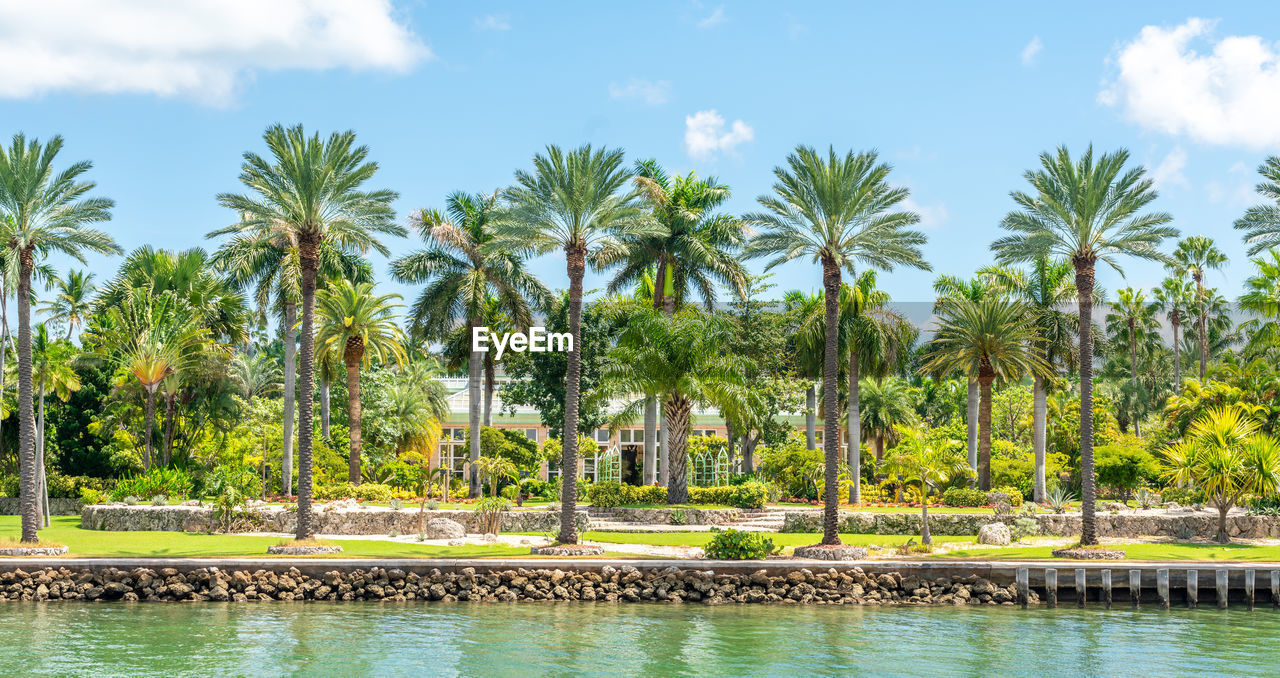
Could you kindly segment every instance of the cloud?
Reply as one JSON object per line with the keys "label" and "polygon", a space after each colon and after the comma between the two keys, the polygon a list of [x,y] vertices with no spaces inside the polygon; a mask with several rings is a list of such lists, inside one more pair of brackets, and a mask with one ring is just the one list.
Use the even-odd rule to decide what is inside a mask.
{"label": "cloud", "polygon": [[396,16],[388,0],[192,0],[162,4],[145,0],[47,0],[37,3],[0,3],[0,98],[27,98],[58,91],[104,94],[139,93],[168,97],[184,97],[215,105],[228,103],[241,83],[259,71],[348,69],[405,72],[433,54]]}
{"label": "cloud", "polygon": [[1112,59],[1116,71],[1113,80],[1105,83],[1097,98],[1101,104],[1120,108],[1125,117],[1142,127],[1208,144],[1259,149],[1280,147],[1280,66],[1280,47],[1257,36],[1228,36],[1213,40],[1212,32],[1217,22],[1193,17],[1177,27],[1145,26],[1134,40],[1123,45]]}
{"label": "cloud", "polygon": [[1187,153],[1179,146],[1175,146],[1157,165],[1150,170],[1150,176],[1157,186],[1157,188],[1164,189],[1174,185],[1187,186],[1189,182],[1183,172],[1187,163]]}
{"label": "cloud", "polygon": [[689,155],[694,158],[708,158],[719,152],[732,152],[738,145],[753,140],[754,134],[753,128],[741,120],[735,120],[726,131],[725,119],[713,109],[698,112],[686,117],[685,146]]}
{"label": "cloud", "polygon": [[667,102],[670,97],[671,84],[666,81],[649,81],[631,77],[626,84],[610,83],[609,92],[611,98],[621,100],[638,99],[649,105],[659,105]]}
{"label": "cloud", "polygon": [[711,14],[697,22],[697,27],[703,29],[710,28],[723,23],[728,20],[724,9],[724,5],[720,5],[715,8]]}
{"label": "cloud", "polygon": [[1230,166],[1224,176],[1229,180],[1225,183],[1216,179],[1208,181],[1205,185],[1206,195],[1212,203],[1222,203],[1239,208],[1245,207],[1256,203],[1255,189],[1251,180],[1252,174],[1249,168],[1242,162],[1237,161]]}
{"label": "cloud", "polygon": [[492,31],[508,31],[511,27],[508,15],[504,14],[495,15],[491,14],[483,17],[478,17],[475,21],[476,28],[479,30]]}
{"label": "cloud", "polygon": [[930,205],[923,205],[909,197],[904,200],[899,205],[902,210],[914,212],[920,216],[920,221],[917,225],[918,228],[926,230],[934,230],[942,227],[949,219],[949,211],[944,203],[938,203]]}
{"label": "cloud", "polygon": [[1030,42],[1025,46],[1021,52],[1020,58],[1023,66],[1028,67],[1033,66],[1039,54],[1043,48],[1043,44],[1039,36],[1034,36]]}

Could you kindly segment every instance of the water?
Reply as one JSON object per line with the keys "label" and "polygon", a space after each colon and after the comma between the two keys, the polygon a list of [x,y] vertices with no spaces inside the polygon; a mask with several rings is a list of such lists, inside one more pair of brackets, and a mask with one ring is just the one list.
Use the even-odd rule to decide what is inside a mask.
{"label": "water", "polygon": [[36,676],[424,676],[448,675],[523,676],[596,675],[641,676],[807,676],[811,675],[976,676],[1275,675],[1280,654],[1280,615],[1268,610],[1187,610],[1015,609],[728,606],[715,607],[632,604],[395,604],[361,603],[339,604],[65,604],[0,603],[0,674]]}

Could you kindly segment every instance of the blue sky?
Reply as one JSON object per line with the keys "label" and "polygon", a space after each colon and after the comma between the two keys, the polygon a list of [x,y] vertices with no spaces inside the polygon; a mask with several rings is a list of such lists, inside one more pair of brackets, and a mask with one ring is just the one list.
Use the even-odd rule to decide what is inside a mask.
{"label": "blue sky", "polygon": [[[1091,142],[1102,151],[1123,146],[1156,174],[1162,194],[1155,207],[1172,213],[1183,232],[1213,235],[1232,262],[1207,280],[1234,297],[1252,268],[1231,222],[1254,203],[1255,166],[1280,148],[1280,7],[1274,3],[1072,3],[1049,7],[1030,3],[871,5],[848,3],[593,3],[273,2],[270,16],[253,2],[189,3],[146,12],[133,0],[0,8],[0,135],[66,136],[65,160],[92,159],[100,193],[118,202],[110,229],[124,248],[212,246],[203,235],[233,219],[213,198],[220,191],[235,191],[241,152],[262,149],[260,134],[270,122],[299,123],[323,131],[353,128],[382,167],[374,184],[400,191],[399,212],[441,204],[451,190],[490,191],[503,186],[547,143],[622,146],[632,158],[655,157],[673,171],[715,175],[735,191],[727,210],[746,213],[771,185],[771,171],[797,143],[880,152],[922,216],[934,273],[901,270],[881,276],[881,285],[901,301],[928,301],[936,272],[966,275],[990,261],[987,248],[1036,154],[1064,143],[1077,153]],[[778,270],[779,289],[820,287],[817,267],[794,263]],[[551,285],[565,285],[563,258],[546,257],[534,267]],[[1146,286],[1163,275],[1156,265],[1129,263],[1129,283]],[[119,261],[94,259],[100,281]],[[408,239],[387,243],[399,254],[418,245]],[[1110,290],[1126,284],[1107,272],[1100,282]],[[386,279],[386,260],[374,259],[380,278]]]}

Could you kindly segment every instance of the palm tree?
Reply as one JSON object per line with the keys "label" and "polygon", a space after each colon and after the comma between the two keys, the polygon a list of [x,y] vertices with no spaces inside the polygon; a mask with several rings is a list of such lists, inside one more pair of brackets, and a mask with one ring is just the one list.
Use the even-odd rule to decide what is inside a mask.
{"label": "palm tree", "polygon": [[[934,310],[936,314],[943,300],[962,300],[979,301],[989,295],[1001,291],[993,289],[993,283],[988,276],[981,276],[968,280],[943,273],[934,281],[935,301]],[[978,471],[978,427],[977,422],[979,402],[979,388],[976,379],[969,378],[967,388],[967,398],[966,421],[968,448],[968,459],[975,478]]]}
{"label": "palm tree", "polygon": [[263,353],[252,355],[238,352],[231,364],[233,377],[239,386],[241,394],[249,401],[256,397],[280,397],[282,374],[280,367],[275,360]]}
{"label": "palm tree", "polygon": [[93,167],[89,161],[80,161],[55,174],[53,164],[63,144],[62,136],[54,136],[45,145],[20,133],[15,135],[8,150],[0,147],[0,212],[7,217],[0,221],[0,241],[18,263],[16,294],[18,306],[18,412],[22,518],[21,541],[37,543],[38,508],[36,500],[35,437],[30,316],[32,275],[38,260],[52,253],[62,253],[83,262],[85,252],[118,253],[119,249],[110,235],[87,225],[109,220],[113,202],[107,198],[85,197],[96,185],[80,178]]}
{"label": "palm tree", "polygon": [[1208,343],[1207,320],[1208,313],[1205,303],[1205,290],[1202,277],[1207,269],[1219,269],[1227,262],[1227,257],[1217,248],[1212,239],[1204,236],[1189,236],[1179,242],[1172,256],[1170,267],[1182,274],[1190,274],[1195,284],[1196,289],[1194,298],[1197,314],[1197,325],[1199,345],[1199,380],[1204,382],[1207,365]]}
{"label": "palm tree", "polygon": [[[839,292],[842,269],[856,277],[856,263],[891,271],[895,265],[929,269],[919,250],[926,236],[908,228],[921,220],[917,213],[897,210],[910,193],[904,188],[893,188],[887,181],[891,166],[879,162],[876,152],[848,153],[841,159],[831,147],[826,160],[812,148],[800,146],[787,158],[787,167],[775,168],[774,195],[757,199],[766,211],[745,216],[745,220],[764,229],[746,248],[746,257],[771,256],[767,269],[804,256],[822,265],[826,313],[826,331],[823,368],[825,413],[824,449],[826,488],[836,488],[839,453],[839,423],[837,414]],[[840,545],[837,529],[838,492],[825,493],[823,545]]]}
{"label": "palm tree", "polygon": [[1235,222],[1234,228],[1244,231],[1244,242],[1249,245],[1249,255],[1253,256],[1280,245],[1280,156],[1269,156],[1257,170],[1264,180],[1255,186],[1256,191],[1264,197],[1275,201],[1275,203],[1255,206],[1248,209],[1242,217]]}
{"label": "palm tree", "polygon": [[1173,360],[1175,392],[1180,391],[1182,386],[1180,342],[1179,338],[1183,315],[1189,310],[1194,296],[1189,283],[1181,278],[1167,277],[1161,282],[1160,286],[1153,289],[1154,304],[1157,310],[1166,314],[1172,329]]}
{"label": "palm tree", "polygon": [[1179,486],[1194,485],[1210,496],[1210,502],[1219,512],[1217,541],[1225,545],[1231,541],[1226,522],[1229,511],[1246,495],[1275,496],[1280,485],[1280,440],[1260,431],[1260,423],[1251,417],[1239,406],[1227,406],[1212,409],[1193,423],[1182,440],[1166,451],[1167,477]]}
{"label": "palm tree", "polygon": [[644,207],[638,190],[624,191],[632,176],[623,166],[623,151],[585,146],[566,152],[551,144],[544,154],[534,155],[532,172],[516,171],[516,185],[504,191],[508,206],[502,210],[495,228],[499,236],[485,248],[488,253],[506,250],[542,254],[559,249],[565,253],[569,280],[569,326],[572,345],[567,357],[562,463],[565,475],[562,492],[560,543],[573,544],[577,541],[573,514],[578,490],[571,476],[577,467],[577,439],[581,363],[579,351],[584,273],[588,262],[598,269],[625,254],[627,239],[659,235],[663,231]]}
{"label": "palm tree", "polygon": [[219,203],[235,211],[241,221],[219,232],[238,233],[269,242],[288,243],[280,251],[297,253],[302,308],[299,349],[300,356],[299,385],[299,478],[297,538],[307,539],[313,536],[315,527],[311,510],[312,492],[314,353],[313,328],[317,280],[324,243],[331,240],[339,251],[365,251],[372,249],[385,256],[390,254],[374,234],[405,235],[404,229],[395,224],[391,204],[399,195],[389,190],[364,191],[359,188],[375,174],[379,165],[367,160],[368,148],[355,145],[355,132],[334,133],[325,141],[317,133],[307,138],[301,124],[287,129],[275,124],[263,134],[274,163],[252,152],[245,152],[240,179],[253,195],[219,194]]}
{"label": "palm tree", "polygon": [[33,376],[37,385],[36,392],[40,395],[37,417],[37,480],[43,527],[49,527],[49,509],[45,446],[45,396],[52,393],[65,403],[69,399],[71,392],[79,390],[81,382],[72,365],[77,353],[68,340],[59,341],[51,338],[45,324],[41,323],[35,327],[33,335]]}
{"label": "palm tree", "polygon": [[1165,257],[1157,250],[1163,239],[1176,236],[1178,230],[1166,225],[1173,218],[1165,212],[1141,212],[1158,196],[1143,167],[1123,171],[1129,155],[1124,149],[1095,158],[1091,145],[1078,161],[1073,161],[1066,147],[1060,147],[1055,154],[1041,153],[1039,170],[1028,170],[1024,175],[1032,192],[1015,191],[1010,195],[1020,208],[1006,215],[1000,225],[1012,233],[992,243],[999,263],[1008,264],[1032,261],[1045,256],[1067,258],[1072,264],[1076,273],[1081,391],[1082,544],[1097,544],[1095,515],[1096,487],[1093,464],[1093,370],[1092,316],[1096,264],[1101,260],[1120,272],[1118,260],[1121,255],[1164,261]]}
{"label": "palm tree", "polygon": [[120,305],[136,290],[144,289],[154,296],[170,290],[197,314],[201,323],[209,329],[211,338],[227,345],[239,345],[248,342],[249,310],[242,293],[212,271],[210,256],[201,248],[191,248],[178,252],[154,248],[148,245],[136,249],[128,254],[117,273],[100,291],[94,305],[96,311]]}
{"label": "palm tree", "polygon": [[978,416],[979,440],[978,486],[984,491],[991,489],[990,477],[992,386],[995,381],[1009,382],[1031,375],[1047,376],[1052,369],[1034,345],[1040,339],[1034,324],[1035,314],[1025,303],[997,296],[989,296],[980,301],[958,300],[944,302],[939,310],[938,328],[933,340],[929,357],[922,367],[923,371],[942,374],[958,371],[978,382],[980,399]]}
{"label": "palm tree", "polygon": [[[1075,331],[1071,317],[1061,309],[1074,297],[1073,268],[1069,261],[1042,256],[1032,261],[1027,271],[998,267],[983,268],[980,273],[1002,291],[1028,304],[1035,314],[1035,325],[1040,338],[1036,347],[1051,367],[1063,366],[1068,370],[1074,370],[1077,359],[1073,339]],[[1045,471],[1048,411],[1048,378],[1036,374],[1033,378],[1033,417],[1032,434],[1035,465],[1033,491],[1033,501],[1043,503],[1046,499],[1046,484]]]}
{"label": "palm tree", "polygon": [[1280,341],[1280,290],[1280,250],[1269,251],[1270,260],[1260,257],[1253,260],[1258,272],[1246,280],[1246,291],[1240,298],[1241,309],[1247,310],[1268,320],[1255,319],[1245,323],[1249,332],[1249,341],[1246,347],[1246,354],[1254,356],[1260,355]]}
{"label": "palm tree", "polygon": [[[869,379],[862,387],[860,414],[860,430],[872,443],[877,463],[883,462],[886,446],[897,445],[898,427],[911,425],[917,420],[914,403],[908,383],[902,379],[891,378],[880,383]],[[849,466],[856,471],[861,466]]]}
{"label": "palm tree", "polygon": [[784,297],[784,311],[795,323],[790,334],[788,356],[793,360],[796,373],[806,384],[805,401],[806,445],[809,450],[816,450],[817,391],[814,383],[821,377],[825,356],[824,343],[826,334],[825,327],[825,305],[823,294],[807,294],[797,291],[790,291]]}
{"label": "palm tree", "polygon": [[[1142,290],[1125,288],[1118,291],[1118,299],[1106,317],[1107,330],[1113,341],[1123,345],[1127,345],[1130,357],[1131,385],[1134,403],[1142,403],[1142,389],[1138,377],[1138,356],[1139,344],[1143,343],[1156,332],[1158,325],[1155,316],[1155,306],[1148,303]],[[1133,419],[1135,436],[1140,436],[1138,409],[1135,408]]]}
{"label": "palm tree", "polygon": [[342,281],[327,289],[321,290],[317,297],[317,311],[322,325],[315,338],[320,346],[320,356],[341,355],[346,368],[350,441],[349,462],[349,483],[360,484],[362,442],[361,421],[360,368],[376,357],[381,363],[390,360],[402,365],[406,359],[404,344],[406,338],[396,321],[396,310],[404,306],[393,302],[401,297],[395,294],[374,296],[372,284]]}
{"label": "palm tree", "polygon": [[970,472],[965,456],[960,450],[958,441],[948,441],[935,446],[914,435],[909,444],[902,444],[895,448],[894,453],[884,460],[882,467],[883,472],[901,477],[904,484],[917,483],[920,489],[920,499],[922,515],[921,544],[929,547],[932,543],[927,511],[929,490],[962,476],[967,476]]}
{"label": "palm tree", "polygon": [[[732,334],[732,322],[724,317],[688,308],[668,317],[658,311],[642,312],[631,318],[611,354],[609,377],[624,393],[664,393],[663,411],[669,426],[666,455],[668,468],[667,500],[671,505],[688,502],[687,471],[687,440],[694,406],[733,408],[745,398],[743,365],[741,360],[721,350]],[[631,405],[633,410],[644,404],[642,398]]]}
{"label": "palm tree", "polygon": [[[485,251],[496,235],[493,220],[498,211],[497,195],[454,193],[448,196],[444,212],[424,208],[411,217],[415,228],[428,247],[397,259],[390,264],[393,278],[402,283],[428,283],[412,308],[412,329],[417,336],[440,341],[455,330],[456,320],[462,319],[469,355],[469,423],[472,463],[479,459],[482,406],[481,400],[483,356],[471,349],[470,338],[473,328],[483,326],[490,295],[496,296],[500,306],[519,326],[527,327],[531,324],[530,299],[540,308],[550,303],[550,291],[525,269],[523,259],[509,251]],[[479,497],[481,486],[477,468],[472,467],[469,474],[470,497]]]}
{"label": "palm tree", "polygon": [[50,321],[61,324],[65,322],[67,329],[66,339],[70,340],[76,329],[82,325],[86,316],[91,311],[91,301],[95,288],[92,282],[95,276],[92,272],[78,271],[73,269],[68,271],[67,278],[57,278],[53,281],[57,294],[41,308],[40,312],[48,315]]}

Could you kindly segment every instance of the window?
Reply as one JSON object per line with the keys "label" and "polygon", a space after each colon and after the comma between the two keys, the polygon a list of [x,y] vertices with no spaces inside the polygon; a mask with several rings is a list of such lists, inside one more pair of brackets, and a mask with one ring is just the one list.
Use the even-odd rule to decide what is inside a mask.
{"label": "window", "polygon": [[621,443],[644,443],[644,429],[626,429],[619,432]]}
{"label": "window", "polygon": [[467,459],[463,452],[463,448],[466,442],[466,428],[444,428],[442,434],[440,448],[440,463],[441,467],[450,469],[453,474],[461,474]]}
{"label": "window", "polygon": [[600,443],[608,443],[610,440],[610,434],[608,428],[600,428],[595,431],[595,440]]}
{"label": "window", "polygon": [[527,438],[535,443],[539,442],[538,441],[538,428],[531,428],[522,430]]}

